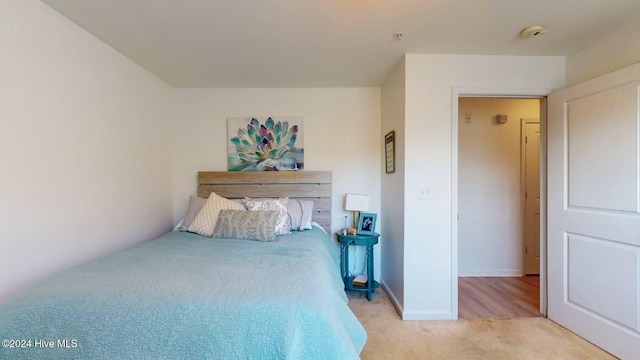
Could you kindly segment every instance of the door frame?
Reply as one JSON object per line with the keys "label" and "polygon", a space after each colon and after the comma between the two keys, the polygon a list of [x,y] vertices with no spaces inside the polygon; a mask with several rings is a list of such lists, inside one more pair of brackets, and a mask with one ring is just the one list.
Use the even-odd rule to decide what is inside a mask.
{"label": "door frame", "polygon": [[521,147],[520,173],[521,177],[521,195],[520,193],[521,200],[522,222],[523,249],[522,250],[523,262],[522,266],[523,274],[526,274],[526,268],[525,264],[526,260],[526,219],[527,216],[526,211],[526,164],[525,160],[526,154],[525,148],[526,138],[526,124],[537,124],[540,132],[540,120],[532,118],[521,118],[521,137],[520,141]]}
{"label": "door frame", "polygon": [[459,113],[458,102],[460,97],[531,98],[540,99],[540,114],[539,118],[540,124],[540,209],[540,313],[547,317],[547,235],[546,231],[547,219],[547,103],[546,96],[558,89],[544,88],[478,88],[458,87],[453,86],[451,95],[452,113],[451,145],[452,166],[451,183],[451,233],[452,275],[451,279],[452,313],[454,321],[458,319],[458,195],[458,168],[459,164],[458,153],[458,123]]}

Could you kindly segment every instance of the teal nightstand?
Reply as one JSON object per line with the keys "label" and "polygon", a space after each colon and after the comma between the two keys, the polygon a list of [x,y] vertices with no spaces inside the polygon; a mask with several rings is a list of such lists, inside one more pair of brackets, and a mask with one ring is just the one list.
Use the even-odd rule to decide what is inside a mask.
{"label": "teal nightstand", "polygon": [[[362,291],[367,292],[367,299],[371,302],[372,295],[379,286],[378,282],[374,280],[373,256],[373,246],[378,243],[379,234],[375,233],[372,235],[343,235],[340,233],[336,233],[340,245],[341,255],[341,273],[346,290]],[[361,286],[353,285],[352,282],[355,276],[349,276],[349,258],[348,247],[351,246],[365,246],[367,250],[367,275],[368,281],[365,286]]]}

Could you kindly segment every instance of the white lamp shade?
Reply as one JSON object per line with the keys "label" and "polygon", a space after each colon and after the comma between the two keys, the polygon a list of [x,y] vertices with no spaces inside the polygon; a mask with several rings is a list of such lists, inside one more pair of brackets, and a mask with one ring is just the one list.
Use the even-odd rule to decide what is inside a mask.
{"label": "white lamp shade", "polygon": [[369,196],[362,194],[346,194],[345,199],[345,210],[350,211],[367,211],[369,206]]}

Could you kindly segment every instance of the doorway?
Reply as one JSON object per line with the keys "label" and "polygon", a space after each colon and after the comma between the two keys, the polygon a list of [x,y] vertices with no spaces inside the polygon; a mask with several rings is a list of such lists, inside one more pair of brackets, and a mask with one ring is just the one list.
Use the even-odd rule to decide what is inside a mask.
{"label": "doorway", "polygon": [[539,275],[540,271],[540,124],[538,119],[530,119],[522,118],[521,123],[521,197],[523,221],[523,275]]}
{"label": "doorway", "polygon": [[458,215],[457,227],[458,239],[458,288],[459,304],[458,313],[460,317],[494,317],[539,316],[540,308],[540,283],[538,275],[540,271],[540,175],[539,120],[542,104],[540,98],[486,97],[460,97],[458,101],[457,151]]}

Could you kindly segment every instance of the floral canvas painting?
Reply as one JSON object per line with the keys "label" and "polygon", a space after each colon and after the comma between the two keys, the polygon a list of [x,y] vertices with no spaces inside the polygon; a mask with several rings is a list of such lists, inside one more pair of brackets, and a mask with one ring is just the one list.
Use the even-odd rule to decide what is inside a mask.
{"label": "floral canvas painting", "polygon": [[303,119],[299,117],[267,118],[256,118],[247,117],[243,118],[228,118],[228,171],[272,171],[303,170],[304,164]]}

